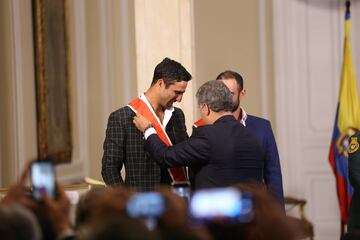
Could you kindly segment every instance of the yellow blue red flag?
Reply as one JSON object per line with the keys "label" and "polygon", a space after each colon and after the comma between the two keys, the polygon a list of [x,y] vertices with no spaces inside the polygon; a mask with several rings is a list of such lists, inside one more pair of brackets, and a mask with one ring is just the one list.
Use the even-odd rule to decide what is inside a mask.
{"label": "yellow blue red flag", "polygon": [[340,89],[335,120],[335,121],[329,155],[329,161],[336,178],[337,192],[340,207],[341,219],[344,224],[348,223],[348,211],[353,190],[353,189],[349,181],[348,170],[348,159],[347,150],[349,143],[349,139],[355,132],[355,131],[360,129],[360,106],[358,94],[354,68],[352,60],[350,37],[350,29],[351,23],[349,5],[345,15],[345,32],[343,60]]}

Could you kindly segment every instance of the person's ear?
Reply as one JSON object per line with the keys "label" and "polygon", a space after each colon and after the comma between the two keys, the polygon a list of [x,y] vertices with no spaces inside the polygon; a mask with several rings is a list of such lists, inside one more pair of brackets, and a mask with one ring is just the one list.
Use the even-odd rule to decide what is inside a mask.
{"label": "person's ear", "polygon": [[158,86],[161,88],[165,86],[165,83],[163,79],[159,79],[157,82]]}
{"label": "person's ear", "polygon": [[205,105],[207,109],[207,116],[211,115],[210,114],[210,108],[208,104]]}
{"label": "person's ear", "polygon": [[247,89],[242,89],[239,95],[240,97],[244,97],[245,96],[247,91],[245,90]]}

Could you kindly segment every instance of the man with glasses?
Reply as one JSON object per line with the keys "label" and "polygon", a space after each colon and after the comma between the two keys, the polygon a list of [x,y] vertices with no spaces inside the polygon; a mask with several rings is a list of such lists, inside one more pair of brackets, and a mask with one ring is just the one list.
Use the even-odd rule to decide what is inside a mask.
{"label": "man with glasses", "polygon": [[206,83],[200,87],[196,94],[202,120],[206,123],[206,126],[196,128],[189,139],[181,143],[168,147],[162,142],[152,126],[151,122],[146,118],[139,114],[134,117],[134,124],[144,135],[146,140],[145,144],[145,148],[157,163],[164,167],[190,166],[194,174],[194,188],[224,187],[239,183],[261,183],[263,178],[263,171],[264,157],[255,135],[232,116],[233,105],[231,92],[223,82],[214,80]]}

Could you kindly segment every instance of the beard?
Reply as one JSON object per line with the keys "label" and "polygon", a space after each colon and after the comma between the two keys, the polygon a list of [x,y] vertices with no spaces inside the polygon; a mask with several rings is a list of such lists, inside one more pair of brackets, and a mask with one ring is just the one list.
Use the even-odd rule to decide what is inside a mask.
{"label": "beard", "polygon": [[168,109],[173,107],[173,103],[175,102],[172,101],[167,103],[165,108]]}
{"label": "beard", "polygon": [[233,107],[232,112],[234,112],[238,109],[240,102],[238,98],[237,101],[233,102]]}

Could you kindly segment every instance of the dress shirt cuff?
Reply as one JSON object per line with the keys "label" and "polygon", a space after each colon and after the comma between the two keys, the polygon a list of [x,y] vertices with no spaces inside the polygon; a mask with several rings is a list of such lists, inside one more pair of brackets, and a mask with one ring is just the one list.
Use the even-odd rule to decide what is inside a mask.
{"label": "dress shirt cuff", "polygon": [[147,139],[150,135],[155,134],[156,134],[156,132],[155,128],[151,127],[152,128],[148,128],[144,133],[144,138]]}

